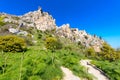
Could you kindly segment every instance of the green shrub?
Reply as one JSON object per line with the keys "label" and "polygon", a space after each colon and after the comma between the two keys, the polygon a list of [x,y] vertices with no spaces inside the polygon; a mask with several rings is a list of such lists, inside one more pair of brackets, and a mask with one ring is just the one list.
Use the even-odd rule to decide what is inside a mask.
{"label": "green shrub", "polygon": [[24,54],[24,57],[22,69],[22,79],[25,80],[61,80],[62,76],[62,72],[60,68],[61,67],[57,65],[57,63],[56,61],[54,65],[52,65],[51,60],[51,55],[52,55],[51,51],[48,51],[46,55],[45,51],[41,50],[30,50],[29,52],[29,50],[25,52],[27,54]]}
{"label": "green shrub", "polygon": [[80,58],[81,56],[74,52],[70,50],[65,50],[63,49],[55,55],[59,56],[58,57],[60,61],[61,65],[71,70],[73,73],[74,74],[77,76],[78,76],[87,80],[92,80],[92,76],[86,72],[86,70],[82,65],[81,67],[79,60],[80,62]]}
{"label": "green shrub", "polygon": [[49,49],[53,51],[55,51],[57,49],[61,49],[62,47],[62,45],[59,40],[56,39],[58,38],[53,37],[50,37],[46,38],[46,39],[45,43],[46,41],[46,45],[45,45],[47,49]]}
{"label": "green shrub", "polygon": [[13,35],[9,35],[5,36],[0,36],[0,49],[4,51],[5,52],[21,52],[26,50],[26,44],[24,39]]}
{"label": "green shrub", "polygon": [[4,16],[0,16],[0,26],[4,26],[5,24],[5,22],[3,22]]}
{"label": "green shrub", "polygon": [[4,22],[0,21],[0,26],[4,26],[6,24]]}
{"label": "green shrub", "polygon": [[37,76],[31,76],[30,75],[29,80],[43,80],[39,78],[41,77]]}
{"label": "green shrub", "polygon": [[61,80],[62,76],[62,72],[60,68],[61,67],[57,67],[49,65],[46,69],[44,73],[42,75],[41,73],[41,78],[44,80]]}
{"label": "green shrub", "polygon": [[31,34],[27,34],[27,36],[22,36],[25,40],[27,45],[29,46],[33,46],[34,44],[33,39]]}
{"label": "green shrub", "polygon": [[119,53],[116,52],[111,46],[106,43],[104,43],[102,48],[101,49],[100,56],[104,59],[111,61],[117,60],[119,57]]}
{"label": "green shrub", "polygon": [[92,61],[92,63],[105,72],[107,76],[108,76],[110,80],[120,80],[120,59],[119,61],[111,62],[107,61],[109,60],[103,61],[96,61],[98,60],[94,61],[96,60]]}
{"label": "green shrub", "polygon": [[40,39],[42,38],[43,34],[43,32],[39,30],[37,32],[37,38]]}
{"label": "green shrub", "polygon": [[85,55],[88,57],[95,57],[95,50],[92,48],[88,48],[86,51]]}

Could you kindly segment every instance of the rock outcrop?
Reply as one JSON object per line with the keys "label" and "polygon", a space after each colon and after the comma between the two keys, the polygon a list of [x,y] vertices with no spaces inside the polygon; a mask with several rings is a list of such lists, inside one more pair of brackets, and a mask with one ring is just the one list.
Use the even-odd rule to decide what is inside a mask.
{"label": "rock outcrop", "polygon": [[83,30],[79,30],[76,28],[70,28],[70,25],[69,24],[65,24],[57,28],[56,33],[57,35],[63,37],[68,38],[74,42],[79,42],[85,46],[88,47],[93,47],[94,48],[96,52],[100,52],[100,48],[101,48],[104,41],[98,37],[97,36],[93,36],[85,32],[87,31]]}
{"label": "rock outcrop", "polygon": [[39,30],[43,31],[56,29],[55,19],[53,19],[51,15],[50,16],[47,12],[43,12],[41,8],[40,8],[36,11],[30,12],[22,16],[20,16],[20,17],[23,22],[30,23],[26,25],[30,26],[29,25],[35,26],[38,30]]}
{"label": "rock outcrop", "polygon": [[84,30],[80,30],[76,28],[70,28],[70,25],[69,24],[65,24],[61,26],[57,27],[55,22],[55,18],[54,20],[53,17],[46,12],[43,12],[41,8],[40,8],[36,11],[29,12],[21,16],[16,16],[3,13],[1,14],[0,15],[4,16],[4,22],[13,23],[18,25],[19,26],[15,29],[11,27],[9,30],[10,31],[15,32],[17,32],[15,31],[20,29],[20,27],[24,26],[29,27],[33,27],[44,32],[44,31],[48,30],[49,31],[54,30],[56,33],[56,35],[62,37],[67,38],[74,42],[78,42],[82,44],[87,47],[93,47],[97,53],[98,51],[99,53],[101,46],[102,48],[102,45],[104,41],[105,40],[103,40],[100,38],[94,35],[95,36],[93,36],[89,34]]}
{"label": "rock outcrop", "polygon": [[[69,71],[69,69],[62,66],[61,68],[62,72],[63,70],[64,76],[62,80],[81,80],[79,77],[74,75],[70,69]],[[81,79],[84,80],[86,79]]]}

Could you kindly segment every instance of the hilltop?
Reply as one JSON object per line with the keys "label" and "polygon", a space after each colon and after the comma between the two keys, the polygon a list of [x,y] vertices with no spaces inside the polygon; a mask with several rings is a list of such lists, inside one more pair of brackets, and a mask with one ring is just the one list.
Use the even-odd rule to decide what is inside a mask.
{"label": "hilltop", "polygon": [[[72,27],[68,24],[64,24],[60,26],[57,26],[55,22],[55,19],[50,15],[46,12],[43,12],[41,8],[40,7],[37,11],[29,12],[21,16],[10,15],[5,13],[1,14],[0,15],[1,16],[3,17],[3,22],[7,23],[4,25],[6,29],[5,33],[4,30],[0,29],[0,33],[1,35],[9,33],[13,33],[26,35],[31,32],[29,32],[25,31],[31,29],[32,32],[34,28],[35,29],[39,30],[43,32],[48,31],[54,31],[54,35],[65,38],[69,39],[73,42],[79,43],[85,46],[86,47],[92,47],[94,48],[96,52],[100,52],[100,47],[101,49],[103,42],[104,44],[104,40],[100,37],[99,37],[96,35],[91,35],[84,30],[79,30],[76,28],[70,28]],[[24,30],[21,29],[24,28]],[[31,35],[33,35],[32,33]]]}

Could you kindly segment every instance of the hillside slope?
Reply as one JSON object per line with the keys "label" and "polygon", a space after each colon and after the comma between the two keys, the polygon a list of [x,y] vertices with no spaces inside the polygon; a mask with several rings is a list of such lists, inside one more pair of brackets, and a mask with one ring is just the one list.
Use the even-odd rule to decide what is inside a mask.
{"label": "hillside slope", "polygon": [[[94,60],[94,64],[107,73],[107,77],[108,75],[111,80],[119,80],[120,78],[120,70],[119,65],[120,55],[120,51],[118,50],[119,51],[114,50],[111,46],[106,43],[105,42],[102,38],[95,35],[88,34],[85,30],[80,30],[76,28],[70,28],[72,27],[68,24],[62,24],[64,25],[58,27],[55,22],[55,19],[45,11],[44,13],[40,7],[37,11],[32,11],[20,16],[17,16],[4,13],[0,13],[0,80],[62,80],[64,77],[65,79],[64,72],[67,76],[67,74],[74,75],[70,78],[74,80],[74,78],[79,80],[78,76],[82,79],[88,80],[92,80],[95,78],[91,74],[87,72],[87,68],[86,68],[80,64],[80,60],[85,59],[89,59],[87,58]],[[93,72],[91,71],[94,75],[98,76],[102,74],[95,74],[96,70],[89,66]],[[61,69],[62,65],[64,67]]]}
{"label": "hillside slope", "polygon": [[[61,37],[70,39],[73,43],[74,42],[84,45],[86,47],[92,47],[94,48],[96,52],[100,52],[100,47],[101,49],[103,42],[104,44],[104,40],[102,38],[95,35],[93,35],[93,36],[89,34],[84,30],[79,30],[76,28],[70,28],[70,25],[68,24],[64,24],[61,26],[57,27],[56,22],[55,24],[55,19],[50,15],[46,12],[43,12],[41,8],[40,7],[37,11],[29,12],[21,16],[17,16],[11,15],[4,13],[0,14],[0,17],[4,18],[3,19],[2,21],[6,23],[4,26],[4,31],[9,34],[10,33],[16,33],[26,35],[35,29],[45,32],[46,31],[51,31],[53,32],[54,30],[54,35]],[[0,32],[1,34],[4,33],[2,29],[0,29]],[[24,30],[22,30],[20,29],[24,28]],[[30,32],[27,32],[28,31]]]}

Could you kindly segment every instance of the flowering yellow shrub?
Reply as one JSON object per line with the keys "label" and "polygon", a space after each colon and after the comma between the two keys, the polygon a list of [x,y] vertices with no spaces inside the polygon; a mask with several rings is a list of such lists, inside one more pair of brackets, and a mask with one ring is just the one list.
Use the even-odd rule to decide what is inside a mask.
{"label": "flowering yellow shrub", "polygon": [[27,47],[26,48],[26,43],[24,39],[16,36],[14,35],[8,35],[6,36],[0,36],[0,49],[4,51],[5,52],[20,52],[25,51]]}

